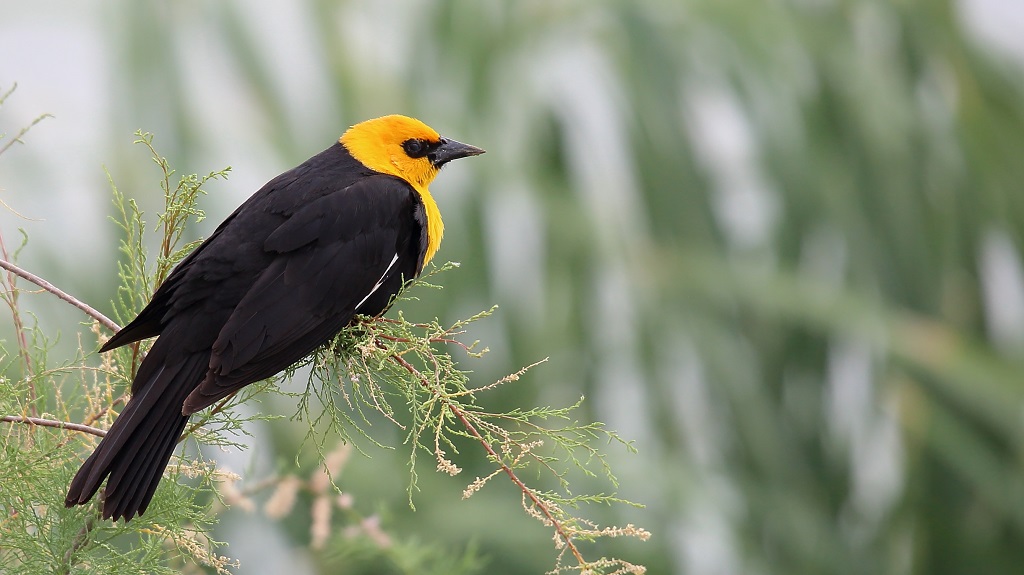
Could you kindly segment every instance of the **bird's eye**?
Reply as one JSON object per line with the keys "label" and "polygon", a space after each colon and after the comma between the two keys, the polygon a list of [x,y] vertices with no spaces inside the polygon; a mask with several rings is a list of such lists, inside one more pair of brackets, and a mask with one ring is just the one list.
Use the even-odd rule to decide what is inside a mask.
{"label": "bird's eye", "polygon": [[429,145],[425,140],[419,139],[408,139],[402,143],[402,146],[407,155],[412,158],[417,158],[424,157],[429,151]]}

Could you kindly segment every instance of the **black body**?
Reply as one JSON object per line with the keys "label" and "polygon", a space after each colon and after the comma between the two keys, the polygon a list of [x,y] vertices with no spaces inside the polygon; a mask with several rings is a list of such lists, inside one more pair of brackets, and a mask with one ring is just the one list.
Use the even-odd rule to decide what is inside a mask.
{"label": "black body", "polygon": [[173,270],[142,312],[103,346],[101,352],[154,336],[159,336],[141,365],[133,383],[131,399],[72,481],[65,503],[69,506],[88,502],[108,475],[102,517],[128,520],[145,511],[190,415],[252,383],[272,376],[315,350],[351,322],[354,314],[382,314],[404,282],[420,274],[427,243],[427,217],[418,193],[403,179],[374,172],[355,160],[341,144],[336,144],[269,182],[228,217],[215,232]]}

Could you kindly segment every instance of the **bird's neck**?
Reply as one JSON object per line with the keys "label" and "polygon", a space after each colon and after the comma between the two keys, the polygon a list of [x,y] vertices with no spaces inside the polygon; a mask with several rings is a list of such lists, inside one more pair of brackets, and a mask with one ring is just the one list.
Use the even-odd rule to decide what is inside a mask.
{"label": "bird's neck", "polygon": [[439,248],[444,231],[444,226],[440,211],[427,186],[425,185],[413,184],[414,188],[419,195],[424,206],[427,220],[427,245],[423,261],[424,266],[428,263],[435,254]]}

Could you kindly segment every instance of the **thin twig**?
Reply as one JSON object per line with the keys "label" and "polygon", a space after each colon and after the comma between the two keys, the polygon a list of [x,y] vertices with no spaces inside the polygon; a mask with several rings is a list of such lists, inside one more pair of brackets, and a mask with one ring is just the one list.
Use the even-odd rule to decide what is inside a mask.
{"label": "thin twig", "polygon": [[21,277],[35,284],[66,302],[76,307],[115,333],[120,331],[121,327],[115,322],[106,317],[105,315],[71,295],[61,290],[46,280],[21,268],[14,264],[8,261],[0,259],[0,267]]}
{"label": "thin twig", "polygon": [[9,415],[0,417],[0,421],[15,423],[19,423],[64,429],[92,434],[99,437],[103,437],[107,434],[106,430],[101,429],[86,425],[77,423],[16,415]]}
{"label": "thin twig", "polygon": [[[36,403],[37,396],[35,388],[32,361],[27,338],[18,303],[18,292],[16,286],[16,277],[9,271],[6,278],[6,283],[9,290],[9,296],[3,298],[9,306],[11,310],[20,353],[23,360],[24,371],[28,384],[29,400],[29,412],[33,417],[38,415]],[[5,261],[9,258],[8,253],[1,234],[0,236],[0,255]],[[0,280],[0,284],[5,283]]]}
{"label": "thin twig", "polygon": [[547,505],[537,496],[535,492],[519,479],[512,468],[503,462],[501,458],[486,439],[479,433],[473,424],[469,421],[464,412],[452,404],[448,404],[449,408],[465,427],[481,444],[494,461],[498,463],[502,470],[522,491],[552,524],[558,534],[563,540],[573,555],[581,565],[587,565],[587,563],[560,521],[554,517]]}
{"label": "thin twig", "polygon": [[[44,114],[34,119],[28,126],[21,129],[18,134],[8,140],[0,149],[0,154],[2,154],[8,150],[12,146],[16,143],[25,143],[20,139],[24,136],[36,125],[43,120],[49,118],[53,118],[52,114]],[[9,92],[3,96],[9,95]]]}
{"label": "thin twig", "polygon": [[[582,567],[588,564],[560,521],[553,515],[548,505],[537,496],[535,492],[522,481],[511,467],[504,463],[501,457],[493,448],[490,443],[479,432],[463,411],[454,404],[445,400],[442,396],[441,400],[449,409],[472,436],[477,439],[491,458],[499,465],[501,469],[509,478],[532,502],[550,522],[558,535],[565,543],[567,547]],[[391,355],[391,359],[407,370],[415,377],[419,379],[422,385],[439,395],[438,391],[432,389],[428,380],[415,367],[402,357],[397,355]]]}
{"label": "thin twig", "polygon": [[[381,316],[376,316],[371,318],[369,323],[380,321],[379,322],[389,323],[398,325],[402,325],[407,322],[400,320],[394,319]],[[429,329],[432,327],[428,324],[424,323],[409,323],[411,326],[422,329]]]}
{"label": "thin twig", "polygon": [[[455,345],[463,349],[468,352],[472,352],[472,346],[455,339],[442,337],[432,337],[427,339],[431,343]],[[413,343],[412,339],[403,337],[393,336],[381,333],[377,333],[375,337],[398,343]]]}
{"label": "thin twig", "polygon": [[83,424],[88,425],[98,420],[102,417],[109,411],[121,403],[126,402],[129,398],[129,394],[123,394],[112,401],[109,405],[102,408],[97,412],[87,417],[83,422]]}

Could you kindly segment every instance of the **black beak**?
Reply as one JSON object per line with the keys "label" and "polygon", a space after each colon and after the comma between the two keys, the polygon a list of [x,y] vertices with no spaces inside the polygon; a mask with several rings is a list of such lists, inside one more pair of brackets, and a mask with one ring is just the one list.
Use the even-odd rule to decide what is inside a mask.
{"label": "black beak", "polygon": [[442,138],[439,145],[433,150],[428,153],[428,159],[435,167],[440,168],[449,161],[461,158],[483,154],[485,150],[453,140]]}

